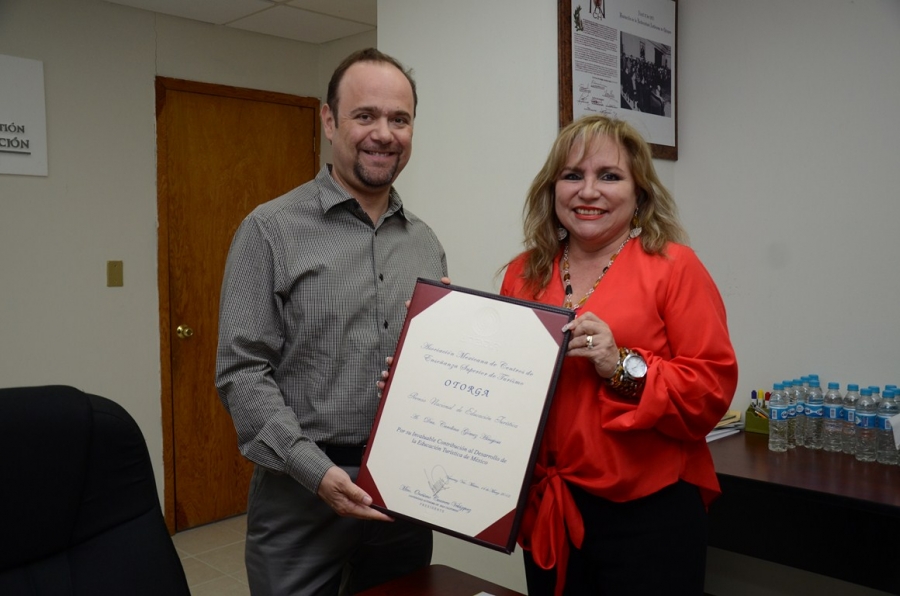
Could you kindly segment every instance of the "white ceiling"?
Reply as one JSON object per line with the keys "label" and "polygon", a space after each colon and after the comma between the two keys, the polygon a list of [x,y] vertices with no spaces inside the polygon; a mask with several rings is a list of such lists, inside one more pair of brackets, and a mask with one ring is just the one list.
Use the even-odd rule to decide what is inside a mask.
{"label": "white ceiling", "polygon": [[377,24],[377,0],[106,0],[109,2],[165,14],[311,43],[318,44],[375,29]]}

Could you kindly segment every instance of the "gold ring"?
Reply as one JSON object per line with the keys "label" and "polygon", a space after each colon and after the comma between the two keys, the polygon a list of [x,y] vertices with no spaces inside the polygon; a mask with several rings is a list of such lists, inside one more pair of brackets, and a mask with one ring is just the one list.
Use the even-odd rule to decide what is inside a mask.
{"label": "gold ring", "polygon": [[593,336],[591,335],[586,335],[586,348],[588,349],[592,349],[593,347]]}

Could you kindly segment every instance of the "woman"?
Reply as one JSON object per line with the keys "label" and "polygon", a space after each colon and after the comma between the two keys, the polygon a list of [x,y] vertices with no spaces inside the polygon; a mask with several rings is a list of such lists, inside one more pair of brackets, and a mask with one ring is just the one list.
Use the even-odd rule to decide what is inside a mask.
{"label": "woman", "polygon": [[575,309],[577,316],[567,327],[572,332],[539,453],[519,538],[524,551],[529,595],[703,594],[707,537],[706,507],[720,492],[705,437],[726,412],[737,384],[737,366],[721,297],[708,272],[689,248],[672,199],[655,174],[649,146],[629,123],[593,115],[574,122],[561,131],[544,166],[531,186],[525,207],[525,252],[508,264],[501,294]]}

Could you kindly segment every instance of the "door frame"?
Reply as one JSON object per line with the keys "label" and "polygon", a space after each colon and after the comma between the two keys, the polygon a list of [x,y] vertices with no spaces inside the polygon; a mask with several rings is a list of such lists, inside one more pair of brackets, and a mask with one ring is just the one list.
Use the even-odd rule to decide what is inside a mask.
{"label": "door frame", "polygon": [[200,82],[157,76],[155,80],[155,105],[157,132],[157,191],[158,221],[157,248],[159,308],[161,403],[162,444],[163,448],[163,507],[166,526],[170,534],[175,534],[175,447],[173,385],[171,358],[173,335],[171,321],[169,275],[169,205],[168,182],[166,167],[168,156],[164,108],[167,91],[179,91],[285,104],[312,108],[316,114],[313,143],[314,173],[320,169],[320,157],[321,121],[318,117],[320,102],[317,98],[305,97],[290,94]]}

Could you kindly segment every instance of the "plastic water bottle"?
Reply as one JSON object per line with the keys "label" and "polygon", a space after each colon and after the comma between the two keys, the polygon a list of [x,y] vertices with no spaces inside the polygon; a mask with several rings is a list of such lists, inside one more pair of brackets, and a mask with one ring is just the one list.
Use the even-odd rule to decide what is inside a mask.
{"label": "plastic water bottle", "polygon": [[796,393],[794,389],[792,380],[784,380],[782,383],[784,392],[789,402],[788,415],[789,422],[788,427],[788,446],[790,450],[796,447],[796,414],[795,410],[796,404]]}
{"label": "plastic water bottle", "polygon": [[817,450],[822,448],[823,444],[824,402],[824,397],[818,380],[812,379],[809,382],[809,389],[807,393],[805,411],[806,415],[805,428],[806,433],[805,446],[811,449]]}
{"label": "plastic water bottle", "polygon": [[788,398],[784,391],[783,385],[776,382],[773,386],[773,390],[770,395],[768,408],[769,414],[769,425],[768,450],[775,452],[786,452],[788,449],[788,438],[789,412],[790,406]]}
{"label": "plastic water bottle", "polygon": [[858,401],[860,397],[858,384],[848,384],[847,388],[847,392],[844,396],[842,418],[843,426],[842,449],[843,453],[855,455],[857,446],[856,433],[856,409]]}
{"label": "plastic water bottle", "polygon": [[878,406],[882,398],[881,395],[880,386],[872,385],[868,387],[872,392],[873,398]]}
{"label": "plastic water bottle", "polygon": [[857,423],[857,441],[856,460],[863,462],[876,462],[877,444],[876,432],[877,414],[877,406],[870,388],[860,389],[860,397],[857,403],[856,415]]}
{"label": "plastic water bottle", "polygon": [[898,462],[898,452],[895,443],[890,418],[900,413],[900,405],[896,404],[894,391],[889,389],[885,389],[877,411],[877,447],[876,460],[880,463],[891,465],[896,465]]}
{"label": "plastic water bottle", "polygon": [[[895,384],[889,384],[885,386],[885,392],[889,389],[894,392],[894,398],[896,403],[900,406],[900,388]],[[897,459],[896,464],[900,466],[900,445],[897,448]]]}
{"label": "plastic water bottle", "polygon": [[[891,389],[894,393],[894,398],[896,403],[900,406],[900,390],[897,385],[886,385],[884,390]],[[896,446],[897,454],[897,459],[896,464],[900,466],[900,446]]]}
{"label": "plastic water bottle", "polygon": [[840,392],[838,383],[834,382],[829,382],[827,391],[824,398],[823,446],[825,451],[832,452],[838,452],[842,451],[842,440],[843,426],[842,422],[843,408],[843,398]]}
{"label": "plastic water bottle", "polygon": [[[811,374],[806,377],[806,379],[808,382],[808,386],[810,386],[813,381],[820,382],[819,375],[815,374]],[[821,385],[820,383],[820,387],[821,389]]]}
{"label": "plastic water bottle", "polygon": [[805,379],[794,379],[793,384],[795,392],[795,433],[795,439],[796,445],[801,447],[805,445],[806,431],[805,432],[806,415],[805,411],[806,391],[807,387],[804,387]]}

